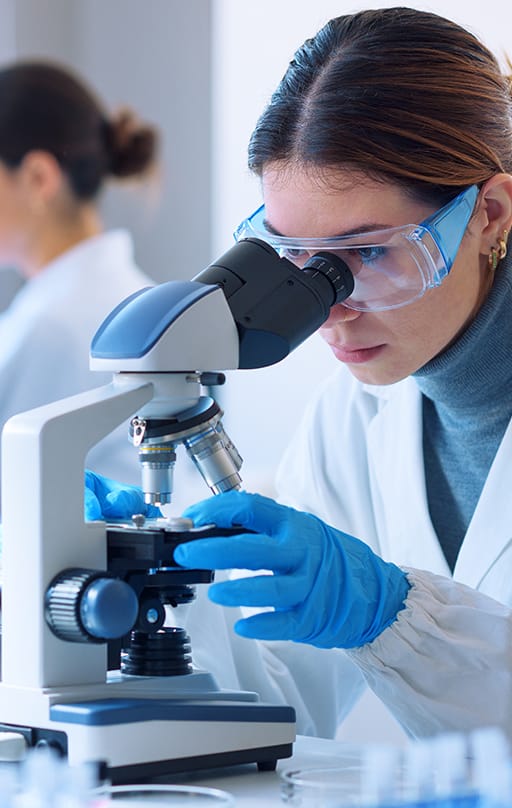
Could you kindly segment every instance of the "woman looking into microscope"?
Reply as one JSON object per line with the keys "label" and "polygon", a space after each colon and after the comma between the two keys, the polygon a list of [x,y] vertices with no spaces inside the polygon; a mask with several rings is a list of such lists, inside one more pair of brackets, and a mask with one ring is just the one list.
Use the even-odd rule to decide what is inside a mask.
{"label": "woman looking into microscope", "polygon": [[[110,115],[86,84],[65,67],[42,61],[12,63],[0,69],[0,265],[17,269],[26,282],[0,318],[0,428],[14,414],[107,383],[109,376],[89,371],[89,346],[93,335],[106,314],[123,298],[152,282],[135,264],[131,235],[122,229],[105,232],[98,207],[100,194],[109,179],[148,178],[156,162],[157,134],[154,128],[139,122],[130,109]],[[127,445],[125,430],[104,440],[90,455],[89,464],[95,469],[127,481],[136,475],[128,470],[137,463]]]}
{"label": "woman looking into microscope", "polygon": [[[241,224],[237,235],[262,238],[299,266],[318,249],[335,251],[354,273],[354,293],[334,308],[320,331],[342,365],[309,406],[299,432],[283,460],[278,482],[280,504],[255,494],[232,492],[203,501],[186,511],[196,524],[241,525],[257,534],[202,540],[180,546],[174,555],[179,564],[196,568],[269,570],[274,573],[221,581],[209,588],[212,601],[232,608],[205,611],[201,599],[190,609],[188,626],[199,660],[213,670],[222,685],[257,689],[265,700],[286,701],[297,708],[299,732],[331,736],[364,685],[370,686],[412,737],[495,724],[512,735],[512,544],[511,540],[512,362],[512,259],[506,254],[512,221],[512,109],[510,81],[487,48],[468,31],[438,15],[405,7],[359,12],[334,18],[300,48],[254,130],[249,147],[249,166],[261,180],[264,207]],[[116,488],[96,481],[97,502],[115,504]],[[245,617],[239,607],[260,611]]]}

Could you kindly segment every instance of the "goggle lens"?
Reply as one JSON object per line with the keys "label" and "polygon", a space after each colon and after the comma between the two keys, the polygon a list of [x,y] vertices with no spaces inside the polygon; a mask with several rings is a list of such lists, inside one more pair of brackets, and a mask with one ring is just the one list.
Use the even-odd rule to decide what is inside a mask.
{"label": "goggle lens", "polygon": [[[425,280],[414,255],[407,246],[389,244],[384,246],[363,247],[356,249],[328,250],[346,263],[354,278],[354,290],[344,303],[348,307],[360,310],[383,310],[403,306],[405,301],[410,302],[422,296],[426,288]],[[286,258],[301,269],[315,252],[279,247],[277,251],[280,256]]]}
{"label": "goggle lens", "polygon": [[301,268],[319,250],[334,253],[344,261],[354,276],[354,291],[343,303],[346,307],[358,310],[378,311],[402,307],[420,298],[428,288],[438,286],[449,271],[478,198],[478,187],[473,185],[419,225],[408,225],[352,236],[315,239],[295,239],[276,235],[266,228],[264,220],[265,213],[263,206],[240,225],[235,234],[235,240],[250,237],[263,239],[282,256]]}

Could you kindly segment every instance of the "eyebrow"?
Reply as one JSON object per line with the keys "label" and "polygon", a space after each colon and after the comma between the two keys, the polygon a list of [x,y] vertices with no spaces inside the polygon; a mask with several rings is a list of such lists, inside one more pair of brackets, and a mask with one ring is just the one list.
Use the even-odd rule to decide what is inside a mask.
{"label": "eyebrow", "polygon": [[[362,225],[358,228],[351,229],[338,234],[320,238],[337,238],[367,233],[396,227],[396,225],[377,223],[367,223],[369,224]],[[267,230],[275,236],[284,238],[285,236],[276,229],[272,225],[267,219],[263,219],[263,224],[266,230]],[[285,237],[289,239],[294,237]]]}

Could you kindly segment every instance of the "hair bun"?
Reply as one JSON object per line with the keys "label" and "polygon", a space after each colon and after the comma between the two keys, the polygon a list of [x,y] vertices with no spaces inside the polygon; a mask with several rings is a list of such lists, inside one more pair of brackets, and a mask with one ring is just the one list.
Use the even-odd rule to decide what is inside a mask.
{"label": "hair bun", "polygon": [[110,173],[115,176],[120,177],[136,176],[145,172],[151,167],[155,159],[158,138],[156,130],[152,127],[140,122],[133,111],[125,108],[121,110],[106,123],[106,132],[107,148],[110,158],[109,163]]}

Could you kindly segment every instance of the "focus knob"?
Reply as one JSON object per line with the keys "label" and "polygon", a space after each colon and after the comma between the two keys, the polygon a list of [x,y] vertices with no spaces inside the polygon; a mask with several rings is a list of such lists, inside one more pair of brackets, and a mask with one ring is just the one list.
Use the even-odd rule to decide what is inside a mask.
{"label": "focus knob", "polygon": [[124,581],[104,572],[77,568],[65,570],[53,579],[46,592],[45,613],[46,621],[53,633],[61,639],[69,642],[102,643],[124,636],[130,632],[136,621],[138,613],[138,598],[132,587]]}
{"label": "focus knob", "polygon": [[326,252],[318,252],[309,259],[304,266],[304,271],[313,277],[317,274],[324,277],[330,282],[333,292],[333,301],[331,304],[341,303],[352,294],[354,287],[354,276],[346,263],[334,253]]}

